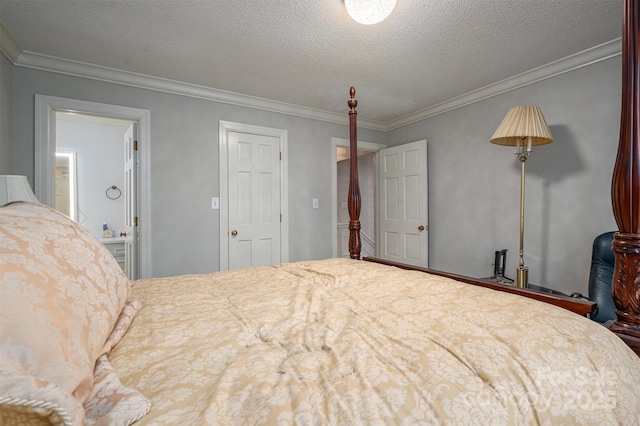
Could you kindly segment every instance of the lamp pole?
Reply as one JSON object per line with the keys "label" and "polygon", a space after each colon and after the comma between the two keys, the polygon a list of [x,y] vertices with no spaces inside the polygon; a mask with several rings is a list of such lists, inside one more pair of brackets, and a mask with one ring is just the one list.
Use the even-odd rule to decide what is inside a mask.
{"label": "lamp pole", "polygon": [[521,137],[522,141],[519,145],[517,155],[521,164],[520,213],[520,228],[519,263],[516,280],[517,287],[524,288],[528,288],[528,269],[524,265],[524,222],[525,200],[525,164],[530,151],[525,149],[524,142],[524,137]]}

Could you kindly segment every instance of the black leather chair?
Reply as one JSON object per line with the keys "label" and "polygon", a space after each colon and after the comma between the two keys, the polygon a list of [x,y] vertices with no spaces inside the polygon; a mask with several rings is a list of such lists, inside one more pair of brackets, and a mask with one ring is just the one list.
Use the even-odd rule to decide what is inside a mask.
{"label": "black leather chair", "polygon": [[614,256],[611,248],[613,239],[614,232],[606,232],[596,237],[593,243],[591,264],[588,289],[589,293],[589,299],[597,303],[598,307],[595,313],[591,315],[591,319],[600,323],[604,323],[610,320],[616,319],[615,306],[612,294],[612,281],[615,262]]}

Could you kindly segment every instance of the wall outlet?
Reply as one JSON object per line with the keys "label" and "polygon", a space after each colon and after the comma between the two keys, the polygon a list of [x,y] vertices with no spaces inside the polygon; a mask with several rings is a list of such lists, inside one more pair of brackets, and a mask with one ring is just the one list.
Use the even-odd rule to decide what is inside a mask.
{"label": "wall outlet", "polygon": [[319,208],[319,202],[317,198],[313,198],[312,201],[312,207],[315,209]]}

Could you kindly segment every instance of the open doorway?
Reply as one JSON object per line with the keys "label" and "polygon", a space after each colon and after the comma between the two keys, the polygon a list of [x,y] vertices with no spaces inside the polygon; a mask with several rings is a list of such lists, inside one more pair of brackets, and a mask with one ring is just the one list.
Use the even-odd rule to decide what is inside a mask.
{"label": "open doorway", "polygon": [[56,151],[55,208],[75,220],[94,235],[109,249],[124,271],[129,269],[125,255],[125,219],[126,215],[125,190],[125,161],[123,136],[135,121],[74,112],[55,111]]}
{"label": "open doorway", "polygon": [[[149,146],[150,112],[142,109],[41,95],[36,95],[35,122],[35,193],[40,202],[55,208],[56,204],[56,169],[58,165],[56,153],[75,152],[76,180],[79,195],[82,191],[83,181],[93,174],[93,169],[105,167],[114,173],[113,178],[101,182],[101,189],[91,191],[102,197],[115,198],[107,210],[92,214],[93,208],[83,203],[84,198],[95,195],[84,196],[83,200],[76,198],[75,219],[95,235],[96,231],[94,222],[98,220],[100,236],[104,222],[115,231],[114,235],[120,236],[119,224],[124,218],[124,207],[120,209],[116,207],[118,200],[123,203],[128,203],[125,199],[125,131],[118,130],[119,136],[113,159],[105,152],[100,152],[100,158],[96,161],[80,161],[77,147],[63,146],[68,143],[58,134],[57,128],[67,125],[55,117],[60,113],[73,113],[75,117],[72,121],[84,120],[89,122],[97,120],[103,123],[137,123],[137,129],[136,150],[137,180],[134,193],[138,210],[136,214],[136,261],[128,263],[137,265],[135,276],[128,275],[133,279],[151,277],[150,245],[149,197]],[[112,247],[114,256],[124,262],[122,247]],[[84,136],[85,141],[95,141],[100,131],[95,130]],[[78,173],[84,164],[90,164],[91,171]],[[64,176],[64,170],[60,169],[60,174]],[[91,223],[86,222],[91,216]]]}
{"label": "open doorway", "polygon": [[[332,232],[333,236],[332,257],[349,257],[348,240],[349,232],[348,225],[349,219],[347,203],[347,198],[349,182],[349,139],[332,138],[332,201]],[[361,241],[362,247],[361,256],[375,256],[377,204],[376,193],[376,176],[377,152],[386,147],[380,144],[358,141],[359,184],[361,195]]]}

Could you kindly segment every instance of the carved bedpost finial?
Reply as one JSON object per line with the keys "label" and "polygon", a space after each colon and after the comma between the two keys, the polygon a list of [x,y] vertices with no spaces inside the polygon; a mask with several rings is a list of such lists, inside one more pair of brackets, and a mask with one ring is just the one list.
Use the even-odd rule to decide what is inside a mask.
{"label": "carved bedpost finial", "polygon": [[350,92],[350,100],[348,101],[348,105],[350,108],[350,114],[352,113],[356,113],[355,108],[357,107],[358,103],[358,102],[355,98],[355,88],[351,85]]}

